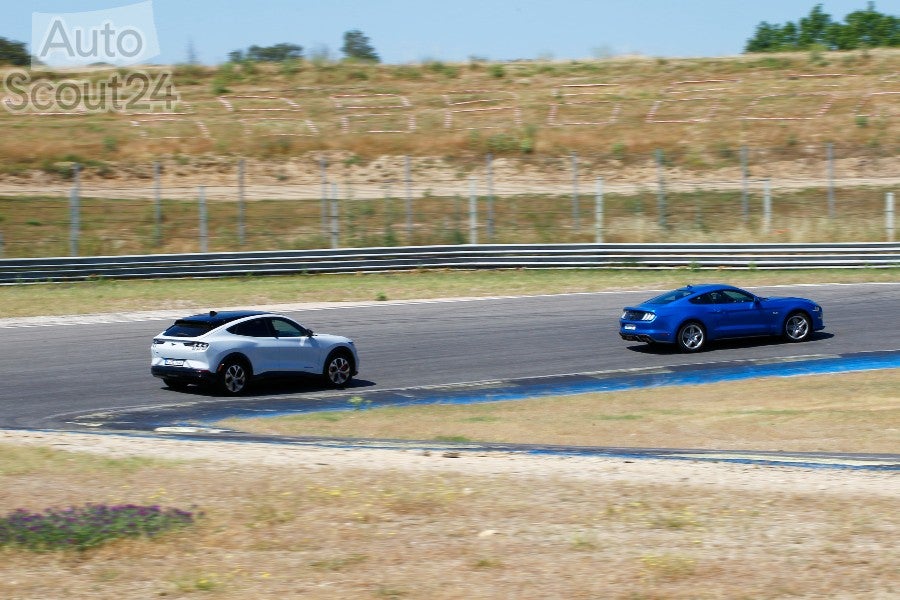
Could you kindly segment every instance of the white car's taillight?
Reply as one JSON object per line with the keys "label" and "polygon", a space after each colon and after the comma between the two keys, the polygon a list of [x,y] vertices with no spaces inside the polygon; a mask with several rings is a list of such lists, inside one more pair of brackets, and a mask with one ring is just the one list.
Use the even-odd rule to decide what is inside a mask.
{"label": "white car's taillight", "polygon": [[205,351],[209,347],[209,343],[199,342],[194,342],[187,345],[191,350],[198,351]]}

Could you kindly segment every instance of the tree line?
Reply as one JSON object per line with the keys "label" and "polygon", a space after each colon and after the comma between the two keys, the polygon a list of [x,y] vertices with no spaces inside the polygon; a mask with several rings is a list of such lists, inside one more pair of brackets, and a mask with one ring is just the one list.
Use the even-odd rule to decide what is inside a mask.
{"label": "tree line", "polygon": [[[257,62],[285,62],[291,60],[304,59],[304,47],[291,43],[280,43],[266,47],[255,45],[251,46],[245,50],[236,50],[229,53],[229,61],[237,63],[246,61]],[[340,50],[346,59],[355,61],[376,63],[380,62],[380,58],[367,36],[361,30],[355,29],[343,33],[343,44]]]}
{"label": "tree line", "polygon": [[7,64],[14,66],[26,66],[30,64],[31,58],[26,48],[25,43],[15,41],[0,37],[0,65]]}
{"label": "tree line", "polygon": [[866,9],[853,12],[847,15],[842,22],[832,20],[831,16],[823,11],[821,4],[817,4],[806,17],[800,18],[797,23],[790,21],[782,25],[769,23],[764,21],[757,26],[754,36],[747,41],[744,51],[748,53],[757,52],[775,52],[820,49],[829,50],[849,50],[882,47],[900,47],[900,18],[876,11],[875,2],[869,2]]}
{"label": "tree line", "polygon": [[[253,45],[245,50],[236,50],[229,53],[229,62],[282,62],[304,58],[304,50],[302,46],[290,43],[281,43],[270,46]],[[346,59],[363,62],[380,62],[380,57],[371,43],[369,38],[361,30],[355,29],[344,33],[341,51]],[[6,64],[14,66],[28,66],[31,62],[31,57],[24,43],[0,37],[0,65]],[[196,63],[196,57],[191,43],[188,53],[188,63]]]}

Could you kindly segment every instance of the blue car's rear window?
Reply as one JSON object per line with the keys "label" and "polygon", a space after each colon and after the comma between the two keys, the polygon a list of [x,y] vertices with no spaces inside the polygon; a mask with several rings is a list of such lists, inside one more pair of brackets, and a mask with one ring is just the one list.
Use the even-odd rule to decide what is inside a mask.
{"label": "blue car's rear window", "polygon": [[668,292],[653,298],[645,302],[645,304],[660,305],[664,305],[696,293],[694,290],[682,288]]}

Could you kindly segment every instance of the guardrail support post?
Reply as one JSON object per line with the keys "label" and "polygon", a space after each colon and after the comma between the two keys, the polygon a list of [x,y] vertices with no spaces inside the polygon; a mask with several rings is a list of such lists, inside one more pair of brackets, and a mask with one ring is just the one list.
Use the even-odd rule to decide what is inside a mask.
{"label": "guardrail support post", "polygon": [[478,221],[477,212],[476,179],[471,176],[470,181],[469,221],[470,227],[470,244],[475,245],[478,243],[477,238]]}
{"label": "guardrail support post", "polygon": [[666,201],[666,187],[664,165],[664,156],[662,150],[656,149],[656,156],[658,179],[658,220],[659,226],[663,229],[667,228]]}
{"label": "guardrail support post", "polygon": [[749,193],[748,186],[749,182],[748,175],[748,150],[746,146],[742,146],[740,153],[742,177],[742,210],[743,220],[745,224],[749,221]]}
{"label": "guardrail support post", "polygon": [[488,152],[486,160],[486,172],[487,194],[487,237],[489,242],[493,240],[494,232],[494,201],[493,178],[493,156]]}
{"label": "guardrail support post", "polygon": [[161,197],[160,162],[154,162],[153,166],[154,210],[154,245],[159,246],[162,242],[162,218]]}
{"label": "guardrail support post", "polygon": [[208,239],[207,216],[206,203],[205,186],[199,186],[199,232],[200,252],[205,254],[208,250]]}
{"label": "guardrail support post", "polygon": [[763,233],[767,235],[771,232],[771,221],[772,213],[771,198],[770,179],[764,179],[763,215]]}
{"label": "guardrail support post", "polygon": [[408,154],[405,157],[404,180],[405,184],[406,206],[406,224],[407,244],[411,243],[413,228],[413,215],[412,202],[411,179],[411,160]]}
{"label": "guardrail support post", "polygon": [[244,186],[245,178],[245,159],[240,159],[238,163],[238,241],[240,246],[245,245],[245,190]]}
{"label": "guardrail support post", "polygon": [[576,232],[580,227],[580,211],[579,200],[578,177],[578,156],[576,152],[572,152],[571,156],[572,168],[572,183],[573,187],[572,194],[572,218],[573,228]]}
{"label": "guardrail support post", "polygon": [[327,230],[328,198],[327,163],[326,159],[323,156],[320,160],[321,192],[321,224],[323,236]]}
{"label": "guardrail support post", "polygon": [[332,184],[331,193],[331,246],[334,250],[339,247],[339,212],[338,197],[337,184]]}
{"label": "guardrail support post", "polygon": [[894,193],[889,191],[886,195],[886,207],[885,211],[886,231],[887,242],[894,242],[895,238],[895,221],[894,223],[895,214]]}
{"label": "guardrail support post", "polygon": [[70,256],[79,256],[80,218],[80,165],[76,164],[73,167],[73,179],[74,183],[70,193]]}
{"label": "guardrail support post", "polygon": [[828,215],[830,220],[834,220],[835,216],[835,196],[834,167],[833,143],[827,143],[827,166],[828,188]]}
{"label": "guardrail support post", "polygon": [[603,179],[599,177],[596,180],[595,213],[595,242],[598,244],[603,243],[603,219],[604,215],[603,196]]}

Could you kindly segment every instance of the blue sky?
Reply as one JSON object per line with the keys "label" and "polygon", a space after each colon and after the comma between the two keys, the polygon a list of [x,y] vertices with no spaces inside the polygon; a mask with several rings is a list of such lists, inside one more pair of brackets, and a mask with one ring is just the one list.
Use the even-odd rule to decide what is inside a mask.
{"label": "blue sky", "polygon": [[[368,36],[385,63],[405,63],[425,60],[466,61],[473,56],[496,60],[548,58],[561,59],[589,58],[598,55],[638,53],[658,57],[695,57],[739,54],[760,21],[780,23],[805,16],[817,0],[452,0],[444,3],[419,0],[267,0],[227,2],[222,0],[153,0],[153,7],[161,54],[152,62],[167,64],[186,61],[191,43],[200,62],[211,64],[224,62],[230,50],[286,42],[298,44],[308,50],[327,47],[337,58],[344,30],[360,29]],[[31,43],[32,12],[53,13],[99,10],[128,5],[130,1],[102,0],[41,0],[5,4],[0,36]],[[848,12],[866,8],[866,0],[823,0],[824,10],[840,21]],[[875,4],[880,12],[898,14],[900,0],[881,0]]]}

